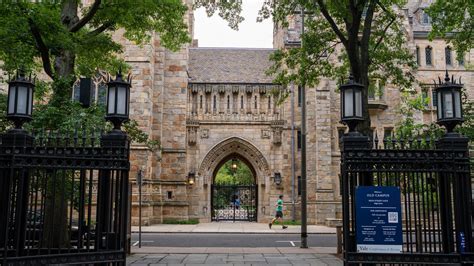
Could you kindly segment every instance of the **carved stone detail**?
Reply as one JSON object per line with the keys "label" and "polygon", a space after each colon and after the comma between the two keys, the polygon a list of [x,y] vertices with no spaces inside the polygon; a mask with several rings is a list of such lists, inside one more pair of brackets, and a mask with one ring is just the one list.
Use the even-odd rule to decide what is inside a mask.
{"label": "carved stone detail", "polygon": [[284,120],[276,120],[271,122],[271,125],[273,133],[273,144],[278,145],[280,145],[282,142],[282,133],[285,122]]}
{"label": "carved stone detail", "polygon": [[264,139],[270,139],[271,137],[271,130],[267,129],[262,129],[261,134],[261,138]]}
{"label": "carved stone detail", "polygon": [[199,123],[198,121],[188,120],[187,123],[187,136],[188,144],[191,145],[195,145],[197,141],[197,131],[199,127]]}
{"label": "carved stone detail", "polygon": [[201,137],[202,139],[206,139],[209,138],[209,130],[207,129],[202,129],[201,132]]}

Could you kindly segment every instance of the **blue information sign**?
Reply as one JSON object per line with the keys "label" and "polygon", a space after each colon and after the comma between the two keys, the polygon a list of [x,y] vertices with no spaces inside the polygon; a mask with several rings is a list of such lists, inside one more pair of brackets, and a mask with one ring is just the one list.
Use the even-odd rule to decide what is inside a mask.
{"label": "blue information sign", "polygon": [[357,252],[382,253],[398,253],[402,252],[403,239],[401,221],[401,208],[400,187],[389,187],[361,186],[356,188],[355,198],[356,204],[356,232]]}

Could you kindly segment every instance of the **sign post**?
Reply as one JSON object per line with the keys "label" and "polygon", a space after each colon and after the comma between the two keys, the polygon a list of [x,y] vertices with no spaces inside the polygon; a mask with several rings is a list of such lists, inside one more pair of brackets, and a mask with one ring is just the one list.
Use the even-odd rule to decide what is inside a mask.
{"label": "sign post", "polygon": [[389,187],[361,186],[356,188],[355,198],[356,202],[356,230],[357,252],[368,253],[401,253],[403,249],[403,239],[401,221],[401,200],[399,187]]}

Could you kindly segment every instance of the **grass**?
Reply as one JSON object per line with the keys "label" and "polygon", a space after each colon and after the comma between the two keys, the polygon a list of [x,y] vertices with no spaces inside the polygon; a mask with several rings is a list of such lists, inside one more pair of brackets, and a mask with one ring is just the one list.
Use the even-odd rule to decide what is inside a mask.
{"label": "grass", "polygon": [[174,219],[164,219],[163,222],[163,224],[199,224],[199,220],[197,219],[182,220]]}
{"label": "grass", "polygon": [[[296,221],[287,220],[289,221],[284,221],[283,224],[286,225],[301,225],[301,221],[295,220]],[[274,225],[279,225],[282,223],[279,221],[275,221]]]}

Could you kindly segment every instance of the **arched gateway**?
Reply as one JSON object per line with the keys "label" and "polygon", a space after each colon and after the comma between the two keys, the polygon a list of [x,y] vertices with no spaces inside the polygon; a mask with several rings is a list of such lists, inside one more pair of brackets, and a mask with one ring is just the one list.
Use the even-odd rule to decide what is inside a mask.
{"label": "arched gateway", "polygon": [[[249,141],[239,137],[232,137],[223,141],[212,147],[202,161],[199,170],[200,175],[211,185],[210,190],[210,204],[211,210],[210,215],[212,221],[257,221],[259,201],[258,192],[259,184],[264,184],[266,176],[270,175],[269,165],[263,154]],[[248,167],[252,174],[252,178],[247,180],[239,180],[234,171],[232,178],[223,182],[217,182],[216,177],[219,170],[225,163],[230,161],[230,170],[237,171],[237,167]]]}

